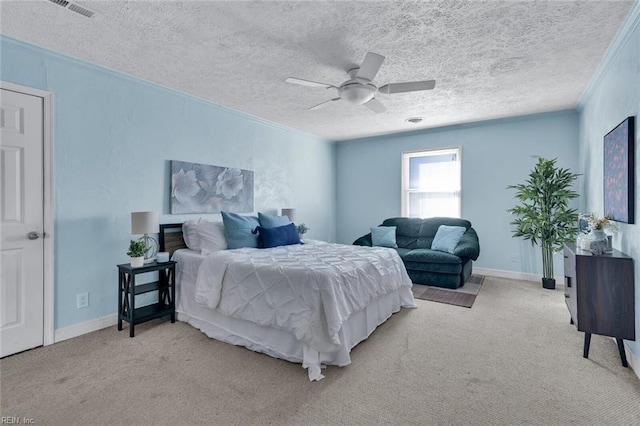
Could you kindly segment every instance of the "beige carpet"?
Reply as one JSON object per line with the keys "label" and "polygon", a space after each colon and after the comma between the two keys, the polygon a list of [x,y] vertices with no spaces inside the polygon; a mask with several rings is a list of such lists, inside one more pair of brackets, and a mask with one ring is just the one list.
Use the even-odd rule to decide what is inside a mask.
{"label": "beige carpet", "polygon": [[213,340],[186,324],[155,321],[137,327],[134,340],[114,327],[0,360],[1,388],[1,415],[32,418],[37,424],[302,424],[323,425],[358,424],[476,425],[640,425],[640,380],[632,371],[621,366],[614,340],[593,335],[590,359],[582,359],[582,335],[570,325],[561,290],[542,290],[539,283],[521,282],[487,277],[472,309],[419,300],[417,310],[401,310],[352,351],[353,364],[345,368],[327,367],[324,381],[311,383],[302,367]]}

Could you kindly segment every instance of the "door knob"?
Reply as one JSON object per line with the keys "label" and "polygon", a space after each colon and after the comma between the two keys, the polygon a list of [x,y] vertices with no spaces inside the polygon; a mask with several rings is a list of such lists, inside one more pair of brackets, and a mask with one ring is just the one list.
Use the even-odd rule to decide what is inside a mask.
{"label": "door knob", "polygon": [[41,237],[41,236],[42,235],[35,231],[33,231],[28,233],[28,238],[31,240],[35,240]]}

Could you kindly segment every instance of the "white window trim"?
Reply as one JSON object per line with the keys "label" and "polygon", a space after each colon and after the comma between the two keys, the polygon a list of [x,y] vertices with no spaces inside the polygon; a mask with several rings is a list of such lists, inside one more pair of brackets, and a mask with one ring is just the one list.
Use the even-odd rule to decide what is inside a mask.
{"label": "white window trim", "polygon": [[401,216],[405,217],[409,217],[408,195],[410,191],[408,188],[409,176],[409,158],[422,156],[427,152],[436,152],[457,151],[458,157],[458,171],[460,178],[460,187],[458,201],[458,207],[459,217],[462,218],[462,197],[463,193],[462,176],[462,146],[452,146],[454,147],[424,149],[412,151],[405,151],[401,153]]}

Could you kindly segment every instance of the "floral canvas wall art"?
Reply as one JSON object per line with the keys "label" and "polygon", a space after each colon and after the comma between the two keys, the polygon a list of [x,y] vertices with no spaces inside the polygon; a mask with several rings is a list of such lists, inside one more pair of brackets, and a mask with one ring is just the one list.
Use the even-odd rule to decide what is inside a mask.
{"label": "floral canvas wall art", "polygon": [[634,117],[628,117],[604,137],[604,212],[606,216],[615,221],[633,224],[635,219],[634,204],[634,126]]}
{"label": "floral canvas wall art", "polygon": [[171,214],[198,213],[217,213],[224,211],[239,213],[254,212],[254,172],[248,170],[178,161],[171,161]]}

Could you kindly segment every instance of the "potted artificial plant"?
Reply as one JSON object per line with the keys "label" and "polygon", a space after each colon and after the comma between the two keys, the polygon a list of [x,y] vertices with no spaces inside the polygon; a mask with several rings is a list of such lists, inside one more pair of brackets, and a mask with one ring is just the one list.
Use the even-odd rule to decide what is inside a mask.
{"label": "potted artificial plant", "polygon": [[296,226],[297,233],[298,232],[300,239],[302,239],[304,235],[310,228],[307,227],[306,224],[302,223]]}
{"label": "potted artificial plant", "polygon": [[142,240],[138,241],[130,240],[129,250],[128,250],[127,254],[130,258],[130,263],[132,267],[140,267],[144,265],[144,257],[147,250],[146,243]]}
{"label": "potted artificial plant", "polygon": [[550,289],[555,289],[555,283],[553,267],[553,253],[560,250],[565,242],[574,241],[577,231],[577,211],[568,207],[569,201],[580,196],[571,189],[573,183],[579,175],[572,172],[568,169],[555,166],[557,159],[550,160],[538,157],[538,162],[529,175],[529,179],[522,184],[508,186],[507,188],[516,190],[515,198],[522,203],[507,211],[518,217],[510,224],[515,225],[514,236],[530,240],[533,245],[539,244],[542,250],[543,276],[542,280],[543,288]]}

